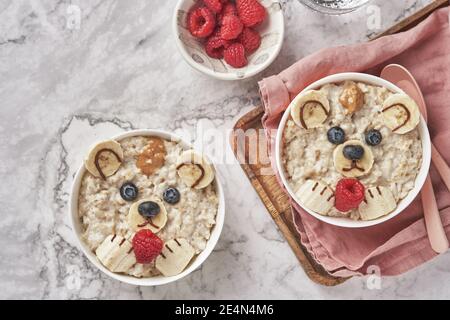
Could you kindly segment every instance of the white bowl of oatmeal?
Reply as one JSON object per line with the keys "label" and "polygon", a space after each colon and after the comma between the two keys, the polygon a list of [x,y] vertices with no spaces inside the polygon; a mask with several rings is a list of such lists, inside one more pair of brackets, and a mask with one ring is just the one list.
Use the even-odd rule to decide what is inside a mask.
{"label": "white bowl of oatmeal", "polygon": [[[166,284],[181,279],[195,270],[204,262],[213,250],[218,240],[223,227],[225,211],[222,185],[213,164],[203,155],[194,151],[191,145],[170,133],[157,130],[135,130],[118,135],[109,140],[101,142],[92,147],[85,160],[75,176],[70,199],[70,210],[72,226],[83,252],[92,263],[102,271],[113,278],[134,285],[153,286]],[[150,249],[135,248],[135,237],[139,232],[151,237]]]}
{"label": "white bowl of oatmeal", "polygon": [[295,97],[282,117],[276,139],[276,164],[282,181],[286,189],[295,202],[307,212],[320,220],[333,225],[353,228],[373,226],[393,218],[401,212],[413,201],[420,191],[428,173],[431,159],[431,150],[430,139],[426,123],[422,117],[415,102],[394,84],[375,76],[359,73],[342,73],[325,77],[311,84]]}

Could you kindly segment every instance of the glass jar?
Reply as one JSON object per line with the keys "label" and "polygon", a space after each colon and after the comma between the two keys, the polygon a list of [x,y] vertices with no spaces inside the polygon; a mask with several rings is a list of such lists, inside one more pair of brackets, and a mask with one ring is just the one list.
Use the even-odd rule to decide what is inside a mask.
{"label": "glass jar", "polygon": [[368,3],[370,0],[298,0],[302,3],[312,9],[319,12],[336,15],[341,14],[347,13],[355,10]]}

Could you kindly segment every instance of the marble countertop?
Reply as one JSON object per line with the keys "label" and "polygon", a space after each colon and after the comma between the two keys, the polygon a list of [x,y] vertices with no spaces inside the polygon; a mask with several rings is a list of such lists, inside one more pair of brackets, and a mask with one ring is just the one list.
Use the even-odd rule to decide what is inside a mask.
{"label": "marble countertop", "polygon": [[[1,216],[0,223],[0,298],[72,299],[77,298],[197,299],[216,298],[316,299],[413,298],[450,298],[450,254],[446,254],[402,276],[382,279],[380,286],[374,289],[365,278],[354,278],[337,287],[329,288],[314,284],[306,275],[236,162],[219,165],[219,174],[224,177],[227,203],[225,227],[216,249],[201,268],[179,282],[160,287],[136,287],[120,283],[105,276],[86,260],[79,250],[70,226],[67,205],[72,179],[89,144],[96,140],[135,128],[159,128],[193,136],[199,128],[216,128],[224,134],[238,118],[259,102],[256,82],[261,78],[278,72],[305,55],[323,47],[363,41],[431,2],[423,0],[392,1],[375,0],[370,7],[339,17],[324,16],[308,10],[295,0],[283,1],[286,20],[285,43],[278,58],[264,73],[240,82],[225,82],[214,80],[191,69],[182,59],[172,38],[171,19],[175,1],[135,1],[74,0],[22,1],[2,0],[0,4],[0,142],[0,170],[3,182],[0,191]],[[380,20],[374,22],[370,15],[380,9]],[[222,147],[229,152],[225,139]]]}

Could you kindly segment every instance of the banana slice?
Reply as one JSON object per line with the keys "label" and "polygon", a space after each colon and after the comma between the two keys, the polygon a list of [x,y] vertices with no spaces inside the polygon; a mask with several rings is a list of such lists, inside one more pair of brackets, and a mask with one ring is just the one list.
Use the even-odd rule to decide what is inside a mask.
{"label": "banana slice", "polygon": [[292,108],[291,109],[291,116],[296,124],[306,129],[314,128],[319,127],[323,124],[328,117],[330,113],[330,107],[329,102],[326,95],[322,91],[310,90],[300,94],[294,99]]}
{"label": "banana slice", "polygon": [[386,187],[375,187],[366,189],[365,194],[365,198],[359,207],[359,212],[362,220],[372,220],[388,214],[395,210],[397,204],[393,195],[390,189]]}
{"label": "banana slice", "polygon": [[[134,232],[141,229],[148,229],[155,233],[159,232],[163,228],[167,222],[167,212],[163,203],[160,199],[155,197],[148,199],[143,199],[134,203],[130,208],[127,216],[127,220],[130,227]],[[152,201],[158,204],[160,208],[160,211],[155,217],[147,219],[140,214],[138,209],[140,204],[148,201]]]}
{"label": "banana slice", "polygon": [[176,239],[172,239],[165,244],[161,253],[156,260],[156,268],[165,276],[173,276],[178,274],[182,272],[186,267],[194,256],[196,251],[194,249],[185,239],[180,238]]}
{"label": "banana slice", "polygon": [[318,181],[312,180],[307,180],[298,190],[296,193],[297,196],[303,205],[313,211],[325,216],[334,205],[334,192],[330,187],[323,183]]}
{"label": "banana slice", "polygon": [[85,166],[88,171],[93,175],[100,178],[105,179],[110,176],[117,172],[123,160],[123,151],[121,145],[117,142],[112,140],[108,140],[96,144],[90,151],[85,159]]}
{"label": "banana slice", "polygon": [[415,101],[405,94],[394,94],[385,100],[383,104],[382,114],[385,125],[389,128],[395,133],[400,134],[404,134],[416,128],[419,123],[420,117],[420,111]]}
{"label": "banana slice", "polygon": [[96,250],[96,254],[101,263],[109,270],[113,272],[118,272],[123,273],[128,271],[132,267],[136,264],[136,259],[133,250],[132,244],[125,238],[118,235],[112,235],[108,236]]}
{"label": "banana slice", "polygon": [[[365,175],[371,171],[374,161],[374,157],[371,149],[367,147],[362,143],[358,140],[350,140],[336,147],[333,154],[334,166],[336,170],[341,174],[346,177],[354,178],[359,177]],[[351,160],[346,158],[343,152],[346,145],[357,145],[361,146],[364,150],[363,157],[359,160]]]}
{"label": "banana slice", "polygon": [[177,162],[177,172],[180,177],[187,186],[197,189],[201,189],[207,187],[214,179],[214,170],[211,164],[204,158],[200,155],[194,152],[194,150],[187,150],[182,153],[179,158]]}

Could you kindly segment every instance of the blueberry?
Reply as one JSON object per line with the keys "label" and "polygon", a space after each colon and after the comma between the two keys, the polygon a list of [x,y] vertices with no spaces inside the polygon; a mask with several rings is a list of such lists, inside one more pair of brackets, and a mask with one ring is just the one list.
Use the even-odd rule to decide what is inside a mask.
{"label": "blueberry", "polygon": [[171,204],[175,204],[179,202],[180,200],[180,193],[177,189],[173,187],[170,187],[166,189],[163,194],[163,198],[167,203]]}
{"label": "blueberry", "polygon": [[156,216],[160,211],[161,210],[159,205],[155,202],[151,201],[147,201],[140,204],[139,203],[138,210],[139,214],[145,218],[151,218]]}
{"label": "blueberry", "polygon": [[120,194],[122,198],[126,201],[132,201],[136,199],[138,195],[138,188],[131,182],[125,182],[120,188]]}
{"label": "blueberry", "polygon": [[368,145],[375,146],[381,143],[382,139],[382,137],[381,132],[375,129],[370,129],[372,130],[367,131],[365,136],[365,140]]}
{"label": "blueberry", "polygon": [[364,153],[364,149],[362,146],[358,145],[348,145],[344,147],[343,152],[344,157],[350,160],[359,160],[363,157]]}
{"label": "blueberry", "polygon": [[330,128],[327,133],[327,135],[328,141],[332,143],[337,145],[342,144],[345,140],[345,133],[343,129],[337,126]]}

